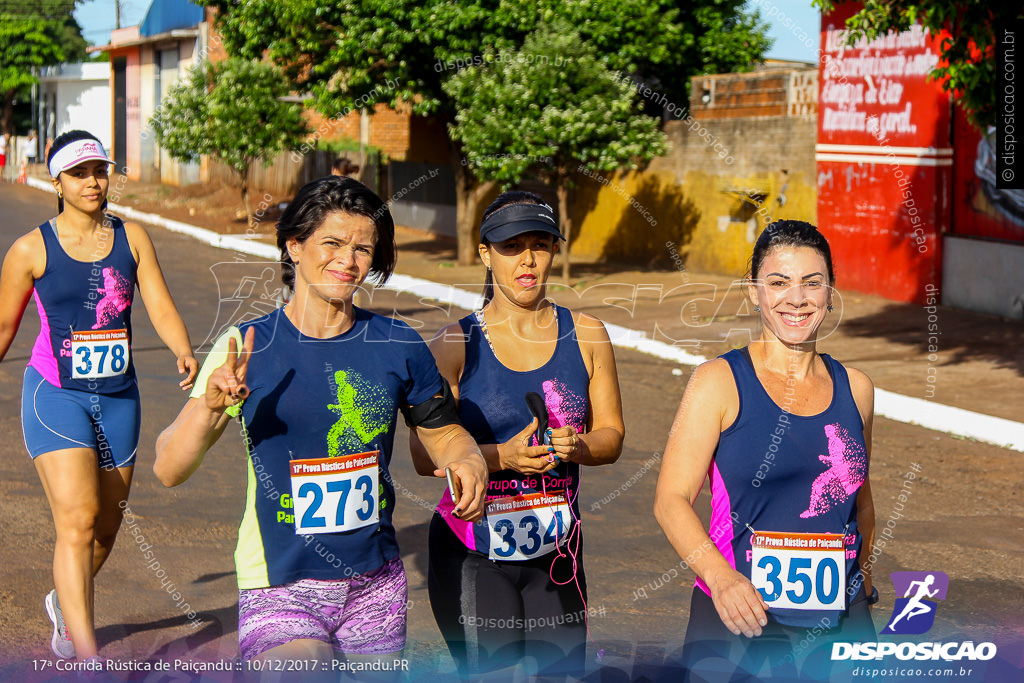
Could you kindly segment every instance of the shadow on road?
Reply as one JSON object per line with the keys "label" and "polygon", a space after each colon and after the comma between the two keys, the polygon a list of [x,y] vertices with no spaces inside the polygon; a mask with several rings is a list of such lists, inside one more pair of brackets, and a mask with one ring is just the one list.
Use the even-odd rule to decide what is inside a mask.
{"label": "shadow on road", "polygon": [[236,573],[232,570],[227,572],[221,572],[205,574],[195,579],[192,583],[208,583],[226,577],[234,577]]}
{"label": "shadow on road", "polygon": [[429,523],[421,523],[408,526],[396,528],[398,545],[406,563],[411,555],[415,557],[414,563],[421,576],[426,577],[428,573],[428,549]]}
{"label": "shadow on road", "polygon": [[876,312],[857,317],[849,317],[843,321],[843,332],[852,337],[879,338],[913,347],[918,353],[927,354],[935,350],[930,345],[950,354],[951,358],[940,365],[957,365],[970,361],[989,361],[997,367],[1013,370],[1020,376],[1024,376],[1024,347],[1019,343],[1024,337],[1024,321],[940,306],[931,311],[929,307],[913,304],[888,303]]}
{"label": "shadow on road", "polygon": [[[198,612],[194,620],[204,625],[200,629],[189,635],[169,641],[148,655],[146,659],[163,659],[176,656],[183,652],[193,652],[225,635],[237,632],[238,616],[237,601],[232,604],[215,610]],[[98,628],[96,632],[97,640],[101,648],[107,645],[130,637],[137,634],[151,631],[155,632],[182,627],[192,627],[193,622],[184,613],[176,616],[148,622],[110,625]]]}

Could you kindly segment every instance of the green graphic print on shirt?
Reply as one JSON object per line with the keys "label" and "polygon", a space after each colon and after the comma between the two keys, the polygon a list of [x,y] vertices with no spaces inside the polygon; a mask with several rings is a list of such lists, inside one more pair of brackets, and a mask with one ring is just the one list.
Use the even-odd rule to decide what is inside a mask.
{"label": "green graphic print on shirt", "polygon": [[334,375],[337,391],[337,404],[328,404],[328,408],[339,415],[339,419],[329,430],[327,438],[327,450],[329,458],[361,452],[379,435],[387,430],[390,424],[389,400],[381,389],[365,381],[354,371],[338,370]]}
{"label": "green graphic print on shirt", "polygon": [[[328,408],[339,415],[339,419],[329,430],[327,438],[327,451],[329,457],[336,457],[365,451],[377,436],[386,431],[390,425],[389,401],[385,393],[380,388],[365,381],[356,372],[339,370],[334,375],[337,392],[337,404],[328,404]],[[387,504],[383,482],[379,486],[380,509],[384,509]]]}

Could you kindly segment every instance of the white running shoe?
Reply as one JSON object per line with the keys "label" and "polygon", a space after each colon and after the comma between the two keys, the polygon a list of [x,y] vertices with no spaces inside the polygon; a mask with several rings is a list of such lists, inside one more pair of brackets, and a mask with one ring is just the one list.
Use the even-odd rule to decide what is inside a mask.
{"label": "white running shoe", "polygon": [[53,634],[51,640],[51,649],[56,656],[63,659],[73,659],[75,655],[74,647],[67,630],[58,601],[56,590],[51,590],[44,599],[44,603],[48,616],[54,626]]}

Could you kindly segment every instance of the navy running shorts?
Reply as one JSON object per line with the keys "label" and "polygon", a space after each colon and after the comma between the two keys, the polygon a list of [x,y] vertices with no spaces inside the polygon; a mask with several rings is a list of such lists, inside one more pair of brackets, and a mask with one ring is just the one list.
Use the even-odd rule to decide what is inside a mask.
{"label": "navy running shorts", "polygon": [[52,386],[35,368],[28,367],[25,372],[22,397],[22,425],[26,447],[33,459],[44,453],[71,448],[91,448],[97,452],[100,468],[125,467],[134,464],[140,436],[141,418],[139,391],[136,385],[113,394],[99,394]]}

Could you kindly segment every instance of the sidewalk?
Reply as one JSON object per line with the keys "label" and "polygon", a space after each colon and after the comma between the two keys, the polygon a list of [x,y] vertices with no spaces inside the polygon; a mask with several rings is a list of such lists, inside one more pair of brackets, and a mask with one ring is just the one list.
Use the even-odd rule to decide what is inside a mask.
{"label": "sidewalk", "polygon": [[[1024,322],[940,306],[930,307],[899,303],[851,291],[841,272],[837,274],[838,293],[832,329],[824,329],[818,347],[848,365],[866,371],[880,391],[876,397],[876,413],[904,422],[911,422],[1004,446],[1011,443],[1016,451],[1024,448]],[[743,345],[756,333],[757,317],[750,310],[738,277],[680,271],[633,270],[600,263],[573,262],[573,287],[549,284],[549,293],[559,304],[589,312],[605,321],[616,344],[637,347],[637,343],[656,355],[690,364]],[[466,292],[432,289],[425,283],[396,275],[391,283],[431,300],[471,307],[485,277],[483,265],[457,266],[454,241],[399,227],[396,234],[400,252],[395,274],[455,287]],[[219,238],[218,246],[276,260],[272,229],[276,207],[267,207],[256,236],[245,236],[245,223],[222,218],[231,207],[190,207],[188,199],[195,191],[132,182],[122,188],[123,204],[112,210],[130,219],[134,210],[183,218],[187,223],[233,237]],[[944,405],[1015,422],[1008,424],[943,409]],[[48,180],[31,179],[32,186],[49,189]],[[180,225],[170,224],[171,229],[188,230]],[[462,313],[453,308],[453,318]]]}

